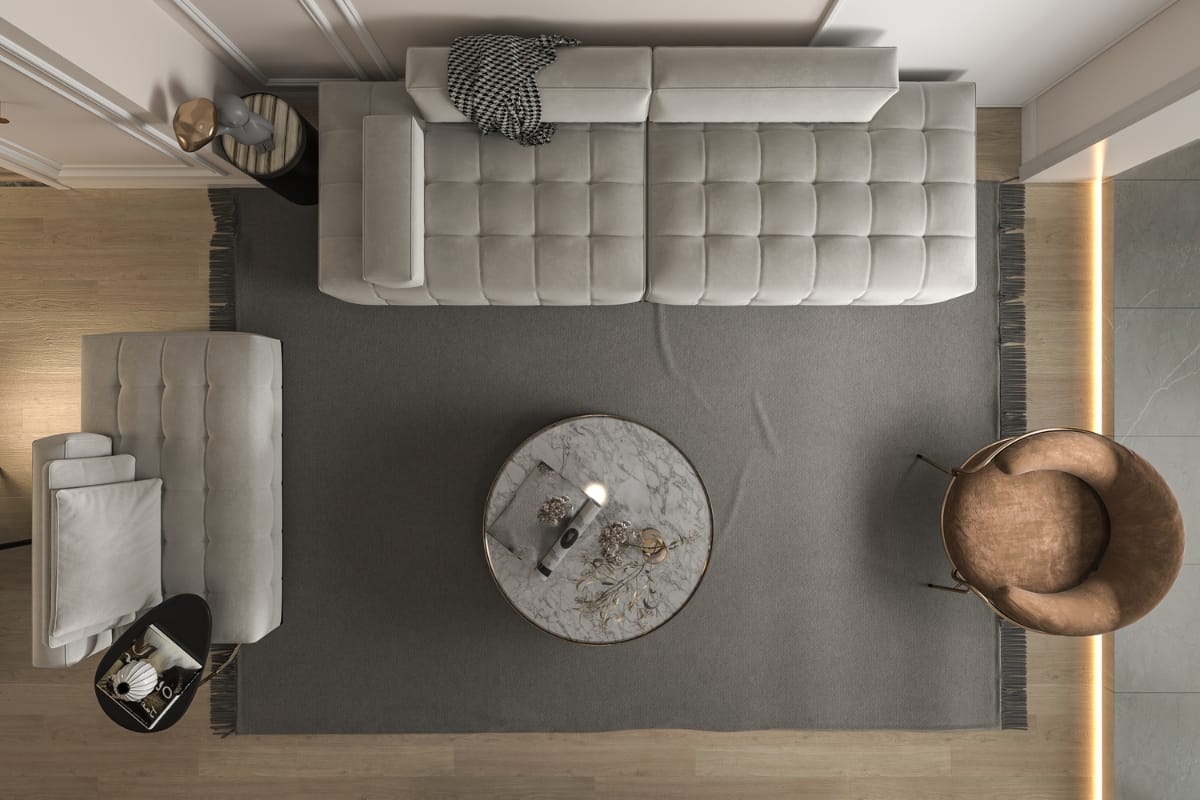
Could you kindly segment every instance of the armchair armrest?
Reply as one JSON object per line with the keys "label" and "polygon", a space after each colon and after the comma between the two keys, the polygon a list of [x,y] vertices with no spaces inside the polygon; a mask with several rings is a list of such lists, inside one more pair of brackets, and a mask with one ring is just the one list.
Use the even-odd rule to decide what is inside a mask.
{"label": "armchair armrest", "polygon": [[424,132],[420,120],[409,113],[381,116],[366,116],[363,122],[363,279],[370,283],[387,288],[412,288],[424,285]]}
{"label": "armchair armrest", "polygon": [[1033,592],[1012,586],[1002,587],[992,599],[998,611],[1020,625],[1054,635],[1087,636],[1111,632],[1129,621],[1124,619],[1119,594],[1109,582],[1094,574],[1079,585],[1061,592],[1047,593]]}

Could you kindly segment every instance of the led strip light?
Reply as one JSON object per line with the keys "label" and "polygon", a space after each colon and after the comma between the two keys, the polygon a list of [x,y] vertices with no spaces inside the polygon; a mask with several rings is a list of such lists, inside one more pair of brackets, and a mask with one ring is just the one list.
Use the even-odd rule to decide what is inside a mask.
{"label": "led strip light", "polygon": [[[1103,186],[1105,142],[1099,142],[1093,150],[1095,177],[1091,185],[1091,252],[1092,282],[1091,311],[1091,428],[1098,433],[1104,434],[1106,414],[1104,396],[1104,190]],[[1103,800],[1105,793],[1105,702],[1103,682],[1105,653],[1105,636],[1092,636],[1091,647],[1092,684],[1091,688],[1092,734],[1092,800]]]}

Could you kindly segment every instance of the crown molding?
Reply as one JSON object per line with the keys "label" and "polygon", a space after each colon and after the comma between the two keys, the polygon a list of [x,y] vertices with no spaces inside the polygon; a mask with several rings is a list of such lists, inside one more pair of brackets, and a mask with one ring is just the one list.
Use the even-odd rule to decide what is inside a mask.
{"label": "crown molding", "polygon": [[320,83],[329,82],[353,82],[357,80],[353,78],[328,78],[317,77],[313,78],[273,78],[268,80],[266,84],[268,88],[278,89],[283,91],[301,89],[314,89],[318,87]]}
{"label": "crown molding", "polygon": [[58,180],[70,188],[79,189],[102,188],[182,188],[224,186],[259,186],[254,180],[241,174],[230,174],[218,179],[191,168],[172,165],[63,165],[58,174]]}
{"label": "crown molding", "polygon": [[370,79],[365,70],[337,33],[332,24],[315,0],[297,0],[302,7],[348,68],[354,73],[358,80],[365,81]]}
{"label": "crown molding", "polygon": [[807,44],[814,47],[818,38],[828,24],[836,9],[840,0],[829,0],[829,1],[819,18],[817,22],[812,35]]}
{"label": "crown molding", "polygon": [[[224,54],[227,65],[245,74],[262,87],[288,89],[315,88],[320,82],[345,79],[325,77],[270,77],[223,31],[190,0],[157,0],[160,4],[172,8],[181,16],[190,22],[190,32],[198,38],[206,39]],[[397,74],[368,28],[361,14],[350,0],[333,0],[338,10],[372,60],[382,79],[397,80]],[[331,21],[315,0],[297,0],[309,18],[330,44],[341,59],[351,70],[358,80],[370,80],[371,77],[336,31]]]}
{"label": "crown molding", "polygon": [[0,33],[0,62],[8,66],[79,107],[102,119],[143,144],[187,168],[199,168],[216,175],[225,176],[227,172],[204,160],[182,152],[171,136],[118,105],[90,87],[59,69]]}
{"label": "crown molding", "polygon": [[398,76],[370,31],[360,13],[350,0],[334,0],[335,4],[377,67],[381,76],[387,80],[397,80]]}
{"label": "crown molding", "polygon": [[9,140],[0,139],[0,165],[10,170],[57,189],[65,189],[70,188],[58,180],[62,167],[60,163]]}
{"label": "crown molding", "polygon": [[214,44],[220,48],[236,68],[251,78],[259,85],[266,85],[269,81],[268,77],[248,55],[238,47],[235,43],[190,0],[167,0],[177,11],[185,17]]}

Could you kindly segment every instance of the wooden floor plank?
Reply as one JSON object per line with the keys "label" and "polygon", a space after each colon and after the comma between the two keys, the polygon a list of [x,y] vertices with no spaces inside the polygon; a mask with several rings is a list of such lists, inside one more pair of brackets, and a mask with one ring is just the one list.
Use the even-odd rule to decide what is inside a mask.
{"label": "wooden floor plank", "polygon": [[1017,178],[1021,159],[1020,146],[1021,108],[978,108],[977,113],[976,180],[1004,182]]}

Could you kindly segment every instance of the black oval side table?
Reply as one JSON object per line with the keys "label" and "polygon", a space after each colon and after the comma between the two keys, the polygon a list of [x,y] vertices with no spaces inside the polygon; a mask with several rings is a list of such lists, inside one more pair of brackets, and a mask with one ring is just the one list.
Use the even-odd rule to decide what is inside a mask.
{"label": "black oval side table", "polygon": [[185,714],[203,680],[198,674],[151,728],[147,729],[136,720],[116,701],[103,692],[98,685],[105,674],[124,652],[152,625],[168,635],[203,667],[208,657],[211,640],[211,611],[205,599],[193,594],[182,594],[173,596],[153,608],[134,622],[126,632],[114,642],[97,666],[93,682],[100,707],[109,718],[125,729],[140,733],[156,733],[168,729]]}

